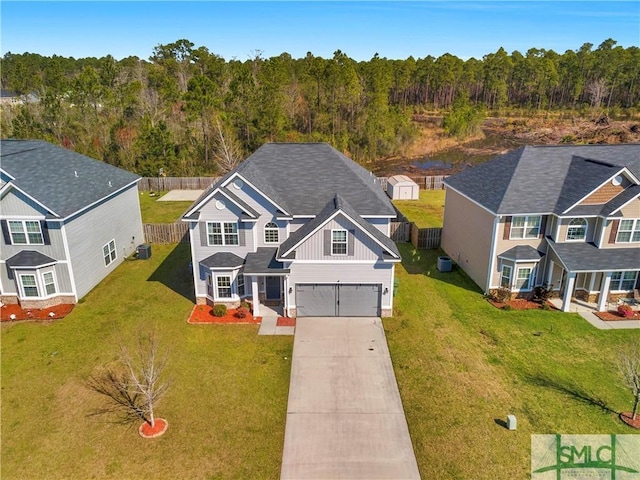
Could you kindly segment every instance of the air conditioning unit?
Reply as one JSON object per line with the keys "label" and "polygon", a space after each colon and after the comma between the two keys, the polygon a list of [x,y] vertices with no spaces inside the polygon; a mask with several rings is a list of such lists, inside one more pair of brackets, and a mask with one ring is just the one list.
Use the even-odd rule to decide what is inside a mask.
{"label": "air conditioning unit", "polygon": [[137,258],[140,259],[149,259],[151,256],[151,245],[149,244],[142,244],[137,247]]}
{"label": "air conditioning unit", "polygon": [[437,260],[437,269],[441,272],[451,272],[452,270],[452,261],[450,257],[444,256],[439,256]]}

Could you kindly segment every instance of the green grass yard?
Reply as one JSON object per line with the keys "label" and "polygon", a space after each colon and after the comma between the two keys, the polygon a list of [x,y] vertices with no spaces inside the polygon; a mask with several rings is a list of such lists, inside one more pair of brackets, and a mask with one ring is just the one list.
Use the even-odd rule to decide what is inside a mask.
{"label": "green grass yard", "polygon": [[[127,261],[97,287],[63,320],[50,323],[2,324],[2,398],[1,451],[2,477],[9,479],[95,478],[108,479],[178,478],[199,479],[272,479],[279,477],[285,422],[293,337],[257,337],[257,326],[187,325],[186,320],[193,305],[188,271],[189,245],[153,245],[153,258],[143,261]],[[167,375],[172,381],[171,388],[155,412],[170,422],[165,436],[150,440],[139,438],[136,428],[110,423],[113,417],[88,416],[104,399],[84,387],[84,382],[94,369],[114,359],[120,338],[130,340],[150,328],[156,328],[159,342],[169,353]]]}
{"label": "green grass yard", "polygon": [[[151,260],[125,262],[81,302],[66,319],[49,323],[2,324],[1,462],[3,479],[88,478],[113,479],[172,478],[207,479],[276,479],[279,475],[283,443],[293,337],[257,337],[257,326],[186,325],[192,305],[188,245],[154,245]],[[424,479],[529,479],[531,433],[636,433],[619,421],[615,412],[631,408],[631,396],[620,383],[614,364],[618,347],[627,339],[640,336],[640,330],[598,331],[576,315],[550,311],[501,311],[490,305],[463,272],[439,273],[435,267],[438,251],[416,251],[408,244],[402,244],[403,264],[396,269],[400,283],[394,316],[383,321],[418,463]],[[159,439],[143,440],[134,428],[108,422],[112,418],[89,416],[104,400],[84,387],[85,379],[97,368],[114,359],[119,339],[135,339],[139,331],[155,327],[161,344],[169,350],[168,376],[173,384],[156,413],[170,422],[168,431]],[[512,413],[518,418],[518,431],[509,431],[499,423]]]}
{"label": "green grass yard", "polygon": [[166,192],[161,192],[159,196],[150,196],[148,191],[139,192],[140,205],[143,223],[172,223],[178,221],[182,215],[193,202],[187,201],[158,201]]}
{"label": "green grass yard", "polygon": [[415,223],[418,228],[425,228],[442,227],[444,208],[445,190],[420,190],[419,195],[419,200],[394,200],[393,202],[400,212],[407,217],[408,221]]}
{"label": "green grass yard", "polygon": [[[640,330],[612,331],[596,330],[576,314],[567,314],[555,311],[501,311],[490,305],[463,272],[439,273],[436,268],[437,251],[417,251],[409,244],[402,244],[403,266],[396,269],[400,284],[394,317],[383,321],[414,447],[422,477],[444,479],[530,479],[530,435],[557,433],[638,433],[620,422],[615,412],[632,409],[630,393],[621,385],[615,365],[618,346],[632,337],[640,338]],[[509,431],[497,422],[506,420],[507,413],[516,415],[518,426],[517,431]]]}

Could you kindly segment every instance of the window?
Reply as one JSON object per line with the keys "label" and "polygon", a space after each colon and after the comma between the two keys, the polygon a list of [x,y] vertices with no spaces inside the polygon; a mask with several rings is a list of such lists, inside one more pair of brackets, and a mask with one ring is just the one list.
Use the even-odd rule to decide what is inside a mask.
{"label": "window", "polygon": [[209,245],[239,245],[238,226],[236,222],[207,222],[208,240]]}
{"label": "window", "polygon": [[522,268],[518,268],[517,273],[516,288],[520,290],[526,290],[530,289],[531,277],[532,272],[532,268],[526,267]]}
{"label": "window", "polygon": [[26,274],[24,275],[20,275],[20,277],[23,293],[25,297],[38,297],[39,295],[36,279],[35,275]]}
{"label": "window", "polygon": [[44,244],[40,223],[39,221],[18,221],[10,220],[8,223],[12,244]]}
{"label": "window", "polygon": [[611,282],[611,291],[633,291],[637,281],[638,272],[634,271],[622,272],[618,271],[612,273]]}
{"label": "window", "polygon": [[244,275],[240,272],[237,276],[237,292],[239,296],[244,296],[245,294],[245,290]]}
{"label": "window", "polygon": [[502,267],[502,271],[500,275],[500,286],[503,288],[511,288],[511,267],[508,265],[503,265]]}
{"label": "window", "polygon": [[620,222],[616,239],[616,242],[621,243],[640,242],[640,219],[625,219],[620,221]]}
{"label": "window", "polygon": [[587,225],[587,221],[584,219],[572,219],[568,225],[566,240],[570,241],[573,240],[584,240],[586,237]]}
{"label": "window", "polygon": [[217,294],[218,298],[231,298],[231,276],[217,276]]}
{"label": "window", "polygon": [[45,291],[47,296],[54,295],[56,292],[56,287],[53,272],[45,272],[42,276]]}
{"label": "window", "polygon": [[278,227],[276,223],[270,222],[265,225],[264,230],[264,239],[265,243],[279,243],[279,236]]}
{"label": "window", "polygon": [[116,253],[116,249],[115,240],[113,240],[103,247],[103,254],[105,265],[106,266],[110,265],[117,257]]}
{"label": "window", "polygon": [[512,219],[510,233],[510,239],[524,239],[537,238],[540,232],[541,216],[514,216]]}
{"label": "window", "polygon": [[332,255],[347,255],[347,230],[332,230]]}

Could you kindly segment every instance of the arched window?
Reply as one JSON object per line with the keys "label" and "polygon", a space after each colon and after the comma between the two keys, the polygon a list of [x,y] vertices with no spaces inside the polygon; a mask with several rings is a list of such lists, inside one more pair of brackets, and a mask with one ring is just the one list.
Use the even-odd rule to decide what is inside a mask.
{"label": "arched window", "polygon": [[571,220],[568,226],[566,240],[584,240],[586,237],[587,225],[587,221],[581,218],[577,218]]}
{"label": "arched window", "polygon": [[279,243],[279,236],[278,227],[276,223],[270,222],[265,225],[264,230],[264,243]]}

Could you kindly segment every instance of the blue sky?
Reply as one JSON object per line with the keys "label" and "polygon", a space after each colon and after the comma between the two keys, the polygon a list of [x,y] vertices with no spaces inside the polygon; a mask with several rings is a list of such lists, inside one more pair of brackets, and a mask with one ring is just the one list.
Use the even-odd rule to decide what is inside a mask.
{"label": "blue sky", "polygon": [[132,55],[147,59],[156,45],[169,43],[185,38],[227,59],[245,60],[259,50],[265,58],[287,52],[295,58],[303,57],[308,51],[329,59],[338,48],[355,60],[368,60],[376,53],[383,57],[398,59],[450,53],[464,59],[482,56],[503,47],[509,52],[518,50],[523,53],[531,47],[553,49],[559,53],[577,49],[587,41],[596,47],[607,38],[612,38],[625,47],[640,45],[640,1],[606,2],[584,1],[411,1],[286,2],[210,1],[180,2],[165,1],[59,2],[2,1],[0,5],[1,25],[1,54],[31,52],[48,56],[99,57],[110,54],[119,59]]}

